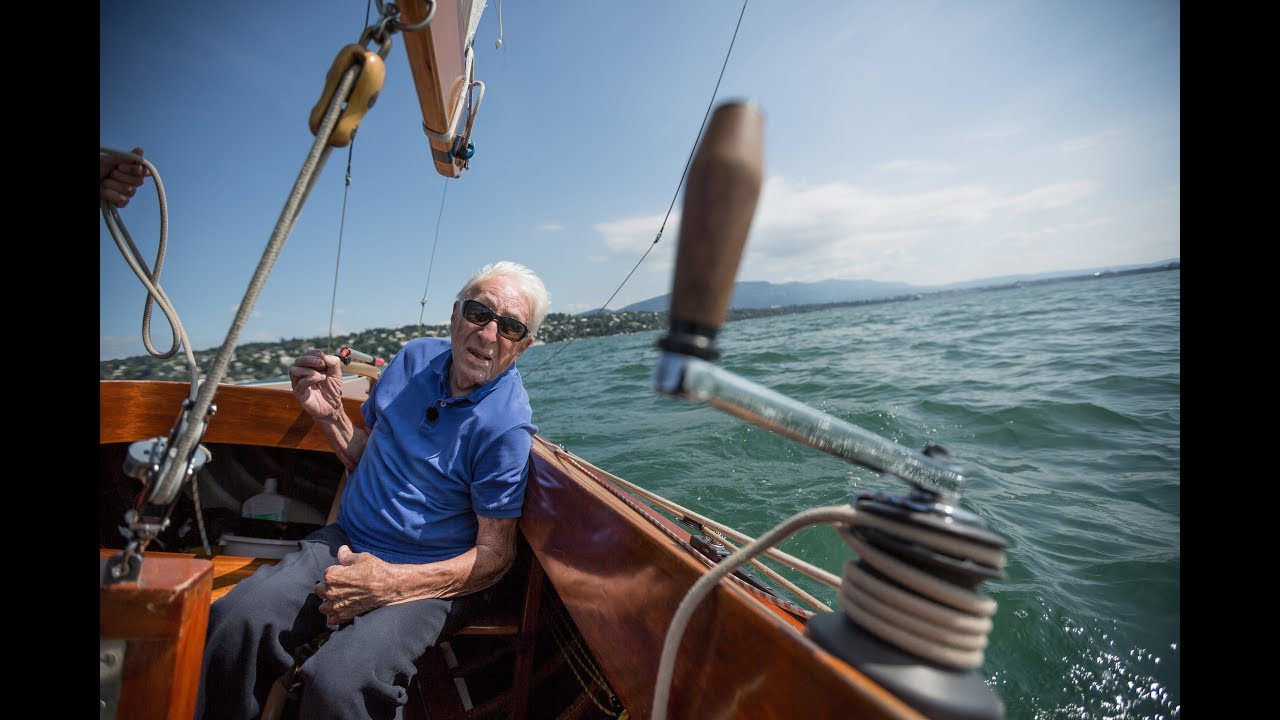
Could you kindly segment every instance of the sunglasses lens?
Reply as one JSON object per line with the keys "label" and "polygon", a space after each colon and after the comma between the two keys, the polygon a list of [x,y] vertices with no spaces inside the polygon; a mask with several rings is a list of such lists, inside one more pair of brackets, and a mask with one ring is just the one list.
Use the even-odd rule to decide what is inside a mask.
{"label": "sunglasses lens", "polygon": [[498,317],[498,329],[499,333],[508,339],[513,341],[517,341],[523,339],[526,329],[523,324],[513,319],[505,317]]}
{"label": "sunglasses lens", "polygon": [[479,325],[485,325],[492,321],[497,315],[488,307],[475,301],[468,301],[464,304],[463,311],[464,318],[473,323]]}
{"label": "sunglasses lens", "polygon": [[469,300],[463,303],[462,311],[465,319],[477,325],[483,326],[496,319],[498,333],[506,339],[516,342],[523,339],[527,333],[527,327],[522,323],[512,318],[497,315],[492,309],[475,300]]}

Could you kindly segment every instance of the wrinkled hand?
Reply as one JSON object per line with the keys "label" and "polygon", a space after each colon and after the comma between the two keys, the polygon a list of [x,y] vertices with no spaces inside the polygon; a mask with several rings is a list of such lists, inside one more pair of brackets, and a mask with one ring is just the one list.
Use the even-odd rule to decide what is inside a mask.
{"label": "wrinkled hand", "polygon": [[347,545],[342,545],[338,551],[338,564],[326,569],[324,579],[316,585],[315,592],[321,599],[320,611],[326,616],[328,624],[339,626],[366,612],[391,603],[395,598],[393,594],[394,586],[391,580],[390,564],[369,553],[353,553]]}
{"label": "wrinkled hand", "polygon": [[328,417],[341,408],[342,386],[341,360],[335,355],[325,355],[320,349],[313,349],[296,358],[289,371],[289,376],[294,396],[309,414],[317,418]]}
{"label": "wrinkled hand", "polygon": [[[100,198],[118,208],[124,208],[150,173],[146,166],[139,162],[121,155],[109,154],[100,154]],[[136,147],[130,152],[141,157],[143,153],[142,147]]]}

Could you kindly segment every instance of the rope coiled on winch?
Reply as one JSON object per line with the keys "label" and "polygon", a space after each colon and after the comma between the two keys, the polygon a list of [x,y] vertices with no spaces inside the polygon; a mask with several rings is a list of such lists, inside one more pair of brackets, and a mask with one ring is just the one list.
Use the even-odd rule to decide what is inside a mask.
{"label": "rope coiled on winch", "polygon": [[996,606],[992,599],[924,571],[887,553],[868,540],[865,530],[880,531],[927,552],[970,561],[1002,573],[1004,558],[1003,549],[927,529],[844,504],[802,511],[729,556],[695,582],[677,608],[666,636],[658,669],[653,706],[653,720],[665,720],[678,645],[697,605],[725,577],[742,565],[805,527],[827,522],[836,524],[838,532],[861,560],[848,560],[838,600],[849,619],[884,641],[926,661],[957,670],[971,670],[981,665]]}
{"label": "rope coiled on winch", "polygon": [[974,591],[939,578],[876,548],[860,531],[865,527],[880,528],[923,547],[955,558],[969,558],[992,567],[1003,567],[1003,551],[941,533],[933,532],[898,521],[856,511],[850,524],[836,527],[848,546],[875,572],[865,571],[857,560],[847,560],[838,601],[846,615],[868,631],[891,645],[937,664],[956,669],[975,669],[981,665],[997,605],[993,600]]}

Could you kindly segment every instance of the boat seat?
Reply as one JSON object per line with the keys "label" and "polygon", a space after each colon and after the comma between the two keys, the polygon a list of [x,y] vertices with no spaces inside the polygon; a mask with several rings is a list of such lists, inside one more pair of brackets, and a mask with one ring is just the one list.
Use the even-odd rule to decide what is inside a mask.
{"label": "boat seat", "polygon": [[[519,634],[521,622],[521,608],[515,607],[513,603],[500,601],[475,613],[467,623],[453,633],[454,635],[499,636],[513,636]],[[213,578],[210,603],[225,595],[241,580],[247,578],[261,566],[276,563],[277,559],[224,555],[218,555],[209,559],[213,565]],[[146,557],[195,558],[195,553],[180,553],[148,551]],[[105,558],[118,553],[118,550],[101,548],[100,555]],[[498,585],[503,586],[514,573],[514,568]],[[500,598],[510,597],[509,592],[498,592]]]}

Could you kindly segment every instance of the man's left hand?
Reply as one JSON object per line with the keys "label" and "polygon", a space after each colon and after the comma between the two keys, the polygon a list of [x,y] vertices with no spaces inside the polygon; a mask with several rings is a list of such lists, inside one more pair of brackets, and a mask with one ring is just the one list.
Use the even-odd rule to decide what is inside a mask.
{"label": "man's left hand", "polygon": [[337,557],[339,564],[326,569],[324,579],[317,584],[315,592],[321,599],[320,611],[324,613],[330,625],[340,626],[364,613],[395,601],[394,588],[390,564],[369,553],[355,553],[345,544],[339,548]]}

